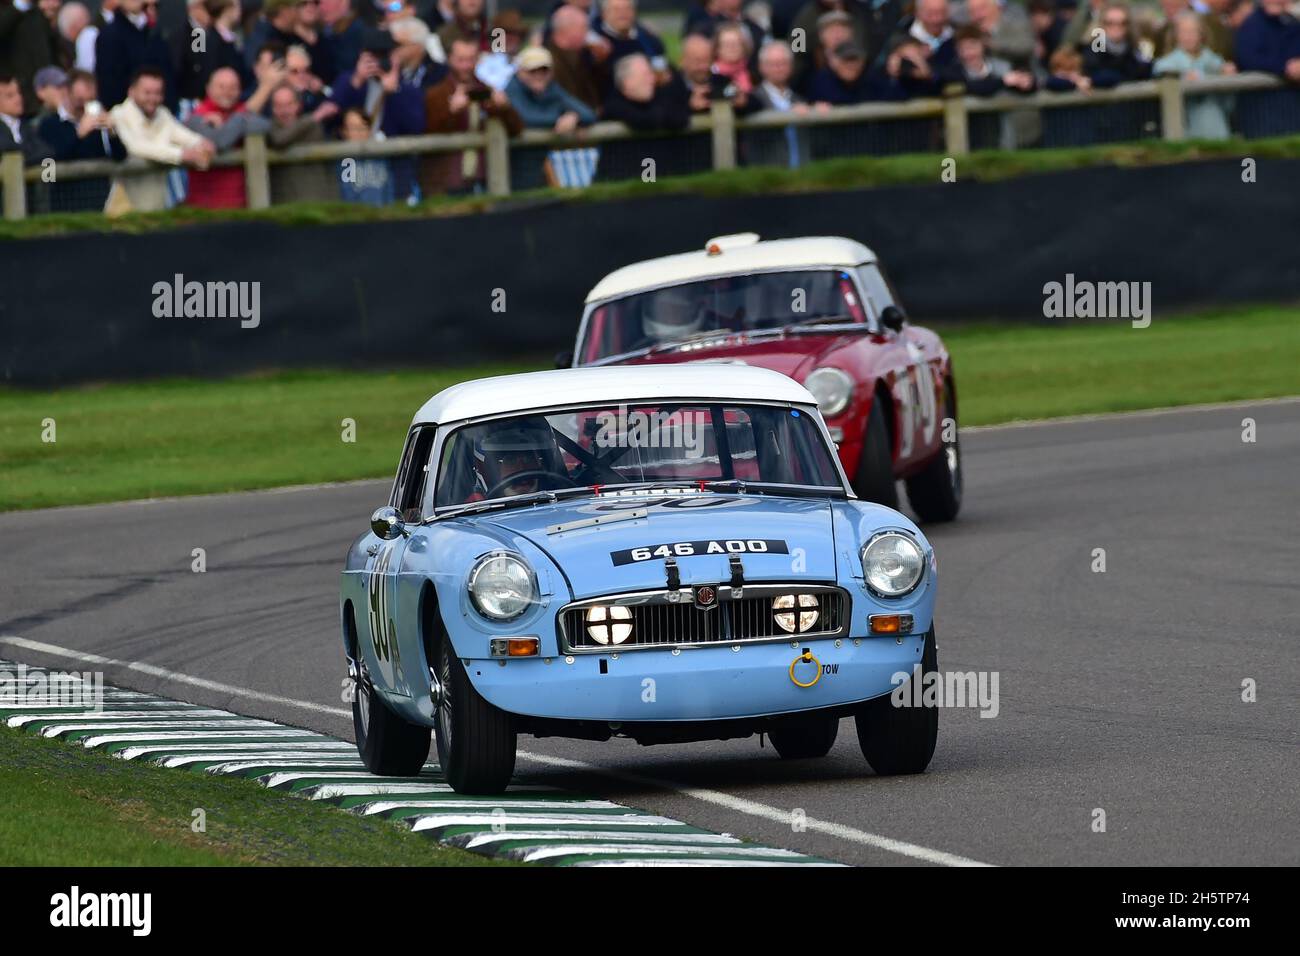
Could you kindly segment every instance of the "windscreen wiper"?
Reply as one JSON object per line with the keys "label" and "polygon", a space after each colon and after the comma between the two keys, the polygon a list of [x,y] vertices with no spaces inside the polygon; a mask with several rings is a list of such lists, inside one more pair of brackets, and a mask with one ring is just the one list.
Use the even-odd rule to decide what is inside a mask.
{"label": "windscreen wiper", "polygon": [[837,485],[818,486],[771,482],[751,481],[740,479],[723,479],[702,482],[704,487],[710,490],[732,490],[742,494],[748,493],[811,497],[824,497],[828,495],[845,496],[844,489]]}
{"label": "windscreen wiper", "polygon": [[570,488],[547,490],[506,498],[497,498],[468,503],[453,510],[440,512],[426,519],[425,523],[491,510],[502,510],[539,503],[552,503],[561,499],[594,492],[596,485],[584,485]]}
{"label": "windscreen wiper", "polygon": [[817,331],[819,326],[830,325],[853,325],[856,331],[868,332],[869,328],[865,322],[860,322],[851,315],[841,314],[810,317],[789,323],[781,327],[781,331],[788,332]]}

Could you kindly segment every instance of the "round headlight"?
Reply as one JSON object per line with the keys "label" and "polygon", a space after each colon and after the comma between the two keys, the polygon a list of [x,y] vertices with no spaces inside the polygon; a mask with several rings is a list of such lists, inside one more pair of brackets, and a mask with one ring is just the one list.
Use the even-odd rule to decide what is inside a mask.
{"label": "round headlight", "polygon": [[503,621],[518,617],[538,600],[537,588],[532,570],[520,557],[508,553],[497,552],[482,556],[473,568],[468,579],[469,596],[478,612],[489,619]]}
{"label": "round headlight", "polygon": [[631,608],[622,605],[604,606],[590,607],[586,614],[587,633],[595,642],[602,645],[621,644],[630,637],[633,628]]}
{"label": "round headlight", "polygon": [[810,594],[788,594],[777,596],[773,601],[774,620],[781,629],[788,633],[800,633],[810,630],[815,624],[819,616],[817,596]]}
{"label": "round headlight", "polygon": [[920,582],[924,569],[924,556],[921,549],[910,536],[897,532],[884,532],[873,537],[862,549],[861,558],[866,582],[873,592],[885,597],[899,597],[912,591]]}
{"label": "round headlight", "polygon": [[853,383],[849,375],[838,368],[822,367],[812,371],[805,380],[804,385],[815,398],[823,416],[828,417],[836,415],[844,411],[852,397]]}

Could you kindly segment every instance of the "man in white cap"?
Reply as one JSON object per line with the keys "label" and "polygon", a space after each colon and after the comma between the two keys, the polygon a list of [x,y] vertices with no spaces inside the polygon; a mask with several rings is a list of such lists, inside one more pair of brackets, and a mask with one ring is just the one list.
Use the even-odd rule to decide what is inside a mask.
{"label": "man in white cap", "polygon": [[527,128],[551,129],[560,134],[572,133],[577,127],[595,122],[595,111],[564,89],[554,78],[552,53],[544,47],[534,46],[521,51],[515,62],[515,74],[506,88],[506,94]]}

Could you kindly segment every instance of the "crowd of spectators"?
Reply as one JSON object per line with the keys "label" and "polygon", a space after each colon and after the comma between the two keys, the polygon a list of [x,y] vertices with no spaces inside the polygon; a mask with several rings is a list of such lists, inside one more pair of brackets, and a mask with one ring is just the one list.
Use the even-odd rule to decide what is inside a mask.
{"label": "crowd of spectators", "polygon": [[[478,131],[493,116],[513,135],[527,127],[571,135],[599,120],[616,120],[643,131],[680,131],[722,99],[738,113],[826,111],[841,105],[936,95],[954,85],[975,96],[1101,89],[1170,73],[1191,79],[1240,71],[1266,71],[1300,85],[1300,27],[1287,0],[1159,0],[1158,6],[1133,6],[1126,0],[771,0],[696,0],[684,14],[677,62],[631,0],[559,0],[540,21],[529,23],[513,8],[489,16],[482,0],[0,0],[0,150],[21,150],[27,162],[137,156],[162,164],[156,174],[96,182],[110,211],[157,209],[179,200],[209,207],[244,205],[243,168],[212,161],[257,132],[274,148],[336,140],[362,142],[409,135]],[[482,189],[486,162],[478,150],[403,159],[361,156],[315,176],[289,176],[275,167],[272,186],[279,202],[289,198],[384,202]],[[1188,122],[1193,136],[1228,136],[1227,103],[1208,95],[1188,105]],[[790,128],[779,161],[797,164],[807,152],[806,139]],[[171,24],[158,10],[176,4]],[[163,166],[188,170],[178,181]]]}

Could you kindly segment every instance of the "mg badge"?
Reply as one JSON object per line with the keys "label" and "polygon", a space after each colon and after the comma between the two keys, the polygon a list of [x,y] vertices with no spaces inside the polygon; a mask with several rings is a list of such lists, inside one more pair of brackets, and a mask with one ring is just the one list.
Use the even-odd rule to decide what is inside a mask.
{"label": "mg badge", "polygon": [[694,588],[694,603],[697,608],[703,610],[709,610],[717,607],[717,592],[715,587],[710,585],[702,585]]}

